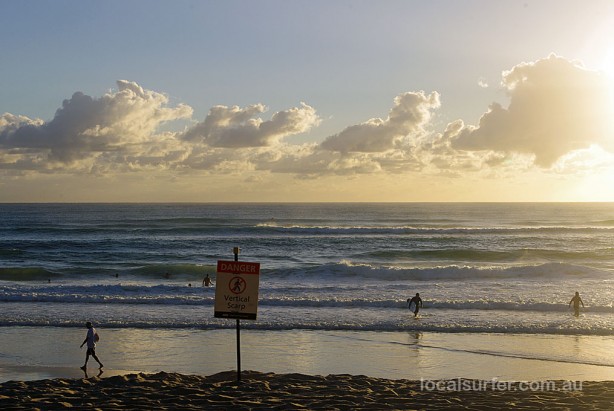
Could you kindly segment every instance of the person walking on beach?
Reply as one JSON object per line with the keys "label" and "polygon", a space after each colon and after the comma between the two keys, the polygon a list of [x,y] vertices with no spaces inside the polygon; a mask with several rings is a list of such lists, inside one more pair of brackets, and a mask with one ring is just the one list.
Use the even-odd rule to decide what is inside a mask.
{"label": "person walking on beach", "polygon": [[211,286],[212,282],[208,274],[207,274],[203,280],[203,286],[207,287]]}
{"label": "person walking on beach", "polygon": [[580,303],[584,309],[584,304],[580,296],[578,291],[576,291],[574,296],[569,303],[570,307],[573,302],[574,312],[574,316],[579,317]]}
{"label": "person walking on beach", "polygon": [[417,317],[420,307],[422,307],[422,300],[420,297],[419,293],[416,293],[416,295],[410,299],[407,300],[408,304],[408,309],[412,310],[411,309],[412,302],[414,305],[414,316]]}
{"label": "person walking on beach", "polygon": [[85,364],[80,368],[85,371],[87,366],[90,355],[98,362],[100,368],[104,367],[96,355],[95,351],[96,343],[99,338],[97,333],[91,322],[87,321],[86,324],[88,331],[85,339],[79,348],[82,348],[84,344],[87,344],[87,349],[85,361]]}

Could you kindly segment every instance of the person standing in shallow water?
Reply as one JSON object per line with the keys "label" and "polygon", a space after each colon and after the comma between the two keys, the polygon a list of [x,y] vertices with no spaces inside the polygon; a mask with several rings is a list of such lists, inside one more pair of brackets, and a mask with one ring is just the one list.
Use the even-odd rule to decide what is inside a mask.
{"label": "person standing in shallow water", "polygon": [[584,309],[584,304],[580,296],[578,291],[577,290],[574,296],[569,303],[570,307],[573,302],[574,312],[574,316],[579,317],[580,303]]}
{"label": "person standing in shallow water", "polygon": [[411,309],[411,305],[413,302],[414,306],[414,316],[417,317],[420,307],[422,307],[422,300],[420,297],[419,293],[416,293],[416,295],[410,299],[407,300],[408,304],[408,308]]}
{"label": "person standing in shallow water", "polygon": [[96,355],[95,350],[96,344],[98,337],[97,333],[91,322],[88,321],[86,324],[88,331],[85,339],[79,348],[82,348],[84,344],[87,344],[87,350],[86,354],[85,363],[81,368],[82,370],[86,370],[87,365],[90,355],[98,362],[100,368],[104,367]]}

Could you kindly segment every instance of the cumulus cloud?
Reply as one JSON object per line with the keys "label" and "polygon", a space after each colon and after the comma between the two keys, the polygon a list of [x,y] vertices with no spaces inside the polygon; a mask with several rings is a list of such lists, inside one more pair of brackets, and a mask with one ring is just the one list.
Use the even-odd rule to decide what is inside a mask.
{"label": "cumulus cloud", "polygon": [[[311,130],[322,121],[314,108],[306,104],[273,113],[267,120],[262,118],[267,109],[263,103],[244,107],[215,105],[204,119],[183,131],[159,131],[164,123],[181,119],[192,120],[192,109],[183,103],[171,107],[165,94],[145,89],[133,82],[118,81],[118,90],[96,98],[77,92],[64,101],[51,120],[45,121],[6,113],[0,116],[0,168],[4,174],[22,174],[32,170],[40,172],[85,172],[102,175],[120,171],[170,171],[174,175],[193,173],[237,175],[253,178],[258,174],[277,173],[290,174],[300,178],[315,178],[325,175],[355,175],[381,173],[402,173],[421,172],[435,175],[458,176],[470,173],[492,176],[512,170],[528,170],[536,164],[545,168],[558,163],[551,171],[562,173],[562,168],[578,168],[598,151],[591,146],[614,151],[612,130],[614,114],[604,77],[575,63],[553,55],[535,62],[519,64],[503,74],[503,85],[510,98],[508,108],[494,102],[477,125],[468,125],[460,120],[449,123],[442,132],[434,132],[432,122],[435,110],[440,107],[439,93],[419,91],[406,92],[395,97],[387,118],[373,118],[363,123],[348,126],[320,143],[289,144],[284,138]],[[601,164],[606,164],[612,156],[602,156]],[[582,155],[569,155],[583,149]]]}
{"label": "cumulus cloud", "polygon": [[267,111],[266,107],[261,104],[252,105],[244,108],[237,107],[217,106],[211,108],[205,120],[191,128],[183,135],[183,139],[194,142],[200,142],[213,147],[240,148],[269,146],[288,136],[305,132],[320,123],[320,119],[317,115],[315,109],[302,102],[300,107],[296,107],[273,114],[270,120],[266,121],[256,116]]}
{"label": "cumulus cloud", "polygon": [[553,54],[548,57],[531,63],[522,63],[503,73],[503,85],[510,97],[510,102],[507,108],[497,103],[492,104],[490,108],[481,118],[478,125],[463,128],[452,141],[452,146],[457,149],[473,151],[482,150],[491,150],[532,155],[537,166],[550,167],[560,158],[571,151],[588,148],[594,143],[611,150],[614,139],[614,128],[613,123],[614,109],[606,76],[601,73],[585,69],[580,63],[569,61]]}
{"label": "cumulus cloud", "polygon": [[192,110],[189,106],[181,104],[176,107],[167,107],[168,99],[165,95],[144,89],[135,83],[122,80],[117,82],[118,92],[109,93],[99,98],[94,98],[81,92],[74,93],[71,98],[63,101],[61,108],[57,110],[53,119],[48,122],[5,114],[0,121],[0,148],[26,150],[37,150],[48,155],[49,160],[68,163],[89,157],[93,154],[121,150],[131,145],[145,142],[152,138],[157,128],[164,122],[180,119],[189,118],[192,114]]}
{"label": "cumulus cloud", "polygon": [[39,119],[33,120],[25,116],[15,115],[9,113],[5,113],[0,116],[0,136],[7,136],[11,133],[13,133],[21,127],[26,126],[35,126],[33,127],[41,126],[44,122]]}
{"label": "cumulus cloud", "polygon": [[358,152],[371,153],[382,152],[393,149],[397,141],[408,135],[421,131],[423,126],[431,119],[431,110],[440,107],[439,94],[435,91],[427,96],[424,92],[419,92],[406,92],[396,97],[392,108],[387,119],[375,118],[361,124],[349,126],[338,134],[329,137],[320,144],[323,149],[342,152]]}
{"label": "cumulus cloud", "polygon": [[275,152],[262,153],[257,159],[258,169],[270,171],[276,173],[284,173],[293,174],[302,178],[315,178],[325,175],[351,175],[377,172],[382,171],[380,164],[369,155],[361,153],[353,153],[348,155],[320,149],[315,144],[305,144],[303,145],[285,145]]}

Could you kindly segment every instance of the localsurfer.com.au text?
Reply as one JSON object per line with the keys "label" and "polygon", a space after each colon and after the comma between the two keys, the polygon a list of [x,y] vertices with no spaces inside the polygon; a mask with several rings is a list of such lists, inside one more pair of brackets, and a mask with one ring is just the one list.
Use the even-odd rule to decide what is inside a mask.
{"label": "localsurfer.com.au text", "polygon": [[443,380],[432,380],[420,378],[420,387],[421,391],[446,391],[450,392],[469,391],[517,391],[521,392],[530,391],[582,391],[582,381],[553,380],[535,381],[501,381],[496,378],[489,380],[476,380],[459,378]]}

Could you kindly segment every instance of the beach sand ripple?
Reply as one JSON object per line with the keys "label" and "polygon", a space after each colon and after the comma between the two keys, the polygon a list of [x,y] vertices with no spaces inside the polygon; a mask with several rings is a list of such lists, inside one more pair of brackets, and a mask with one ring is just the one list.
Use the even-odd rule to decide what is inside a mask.
{"label": "beach sand ripple", "polygon": [[235,372],[228,371],[208,376],[185,375],[173,373],[133,374],[105,378],[73,379],[54,379],[24,382],[10,381],[0,384],[0,410],[51,410],[68,408],[109,410],[142,409],[172,410],[177,409],[287,410],[405,410],[418,409],[441,410],[497,410],[508,409],[523,410],[554,409],[611,410],[614,403],[614,381],[596,382],[584,381],[580,390],[467,390],[433,391],[422,390],[421,381],[373,378],[361,375],[340,375],[314,376],[299,374],[280,374],[246,371],[242,372],[242,381],[237,382]]}

